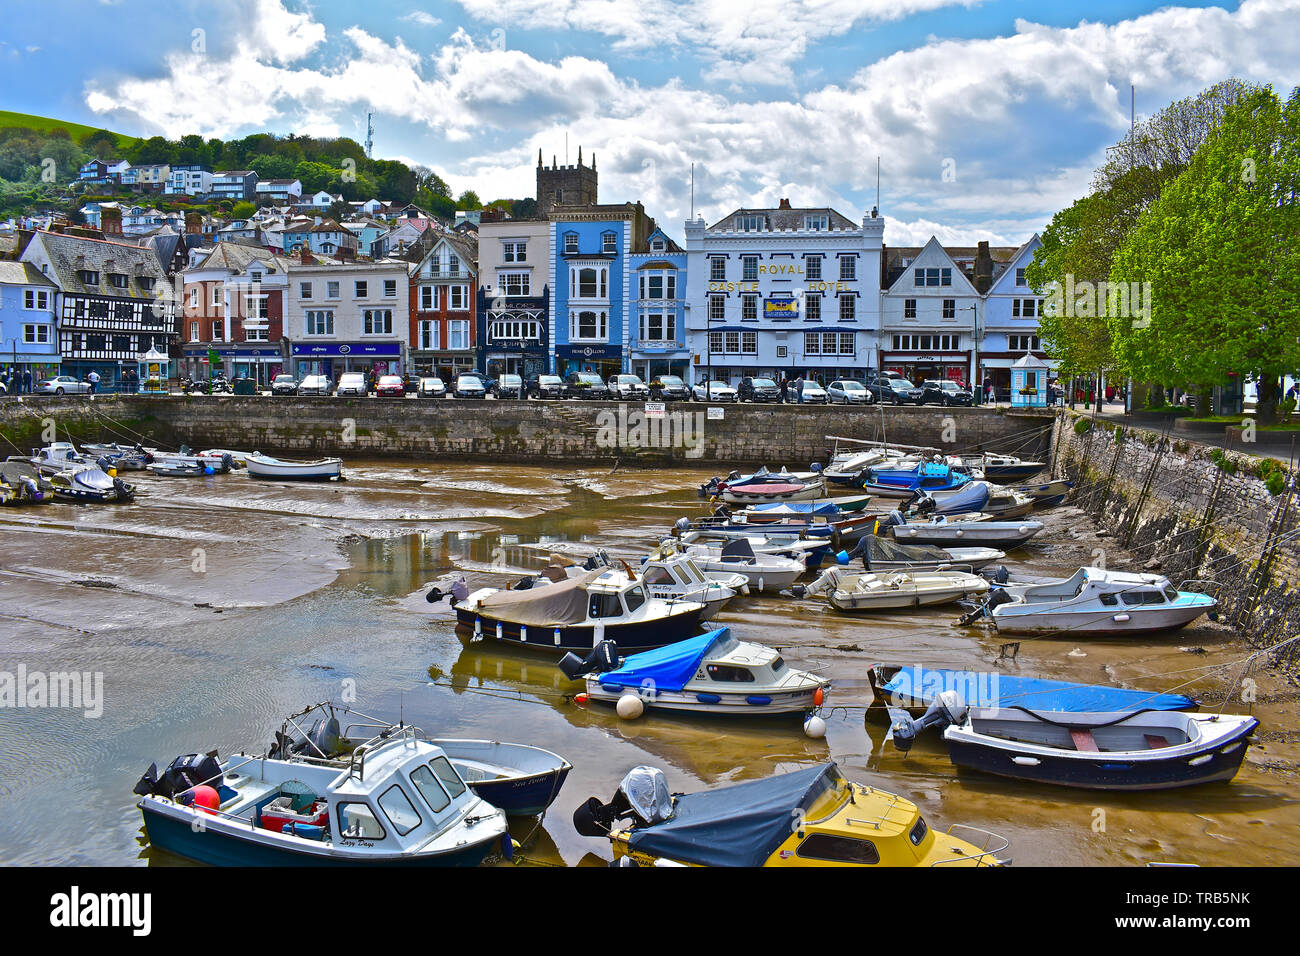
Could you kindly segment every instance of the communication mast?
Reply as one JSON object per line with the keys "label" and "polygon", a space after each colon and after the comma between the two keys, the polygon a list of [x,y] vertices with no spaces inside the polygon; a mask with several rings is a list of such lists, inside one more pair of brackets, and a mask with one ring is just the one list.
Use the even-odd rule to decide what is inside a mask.
{"label": "communication mast", "polygon": [[373,114],[368,112],[367,117],[367,137],[365,142],[366,158],[372,158],[373,140],[374,129],[372,120]]}

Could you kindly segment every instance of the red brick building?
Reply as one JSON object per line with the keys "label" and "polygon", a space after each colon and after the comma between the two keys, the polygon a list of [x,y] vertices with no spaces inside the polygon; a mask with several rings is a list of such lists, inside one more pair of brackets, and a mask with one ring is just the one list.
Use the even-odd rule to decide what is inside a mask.
{"label": "red brick building", "polygon": [[437,239],[425,255],[412,265],[410,272],[410,299],[409,368],[417,373],[439,376],[451,387],[457,374],[475,369],[476,350],[476,311],[477,247],[472,237],[444,236]]}
{"label": "red brick building", "polygon": [[235,242],[222,242],[200,262],[183,273],[183,306],[178,312],[183,355],[182,373],[194,378],[210,377],[209,350],[217,351],[220,360],[216,369],[231,377],[249,377],[264,387],[289,366],[284,353],[284,322],[288,261],[264,248]]}

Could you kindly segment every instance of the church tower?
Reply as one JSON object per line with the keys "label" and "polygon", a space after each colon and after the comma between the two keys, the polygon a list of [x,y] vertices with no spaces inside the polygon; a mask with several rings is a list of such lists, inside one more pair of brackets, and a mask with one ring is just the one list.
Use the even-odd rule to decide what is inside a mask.
{"label": "church tower", "polygon": [[593,205],[597,203],[597,173],[594,153],[589,167],[583,165],[581,147],[579,146],[576,165],[558,166],[554,155],[550,167],[545,167],[540,148],[536,171],[537,183],[536,195],[537,215],[541,218],[549,218],[552,207],[560,205]]}

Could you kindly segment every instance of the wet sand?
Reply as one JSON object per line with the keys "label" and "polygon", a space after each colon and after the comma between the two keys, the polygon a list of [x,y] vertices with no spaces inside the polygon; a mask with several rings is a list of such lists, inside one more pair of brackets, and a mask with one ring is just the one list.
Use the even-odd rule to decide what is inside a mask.
{"label": "wet sand", "polygon": [[[852,778],[913,798],[936,827],[970,823],[1008,836],[1015,863],[1034,865],[1137,865],[1149,861],[1269,865],[1300,863],[1300,809],[1295,800],[1300,751],[1297,690],[1257,670],[1261,738],[1235,781],[1180,791],[1119,795],[1041,787],[954,773],[939,740],[923,737],[907,758],[883,743],[884,727],[863,725],[867,667],[875,662],[975,669],[1193,693],[1217,709],[1250,649],[1225,626],[1204,621],[1172,635],[1119,640],[1022,640],[1016,660],[997,662],[1005,637],[956,625],[955,607],[884,615],[842,615],[815,601],[751,596],[732,603],[717,619],[743,638],[779,646],[790,664],[832,677],[825,740],[806,739],[796,719],[725,721],[668,715],[623,722],[608,708],[582,708],[565,699],[582,688],[564,679],[550,657],[457,638],[448,607],[424,602],[426,588],[464,574],[470,584],[504,584],[543,566],[552,551],[580,557],[600,548],[635,565],[677,517],[702,513],[695,489],[709,474],[696,471],[621,471],[349,462],[347,483],[314,485],[252,481],[243,472],[192,480],[131,475],[143,492],[133,505],[53,506],[0,512],[0,670],[91,671],[104,673],[104,714],[94,719],[72,710],[0,708],[0,858],[9,863],[182,864],[147,848],[131,788],[149,762],[216,747],[224,754],[265,749],[284,714],[355,687],[358,710],[413,722],[432,734],[517,740],[564,753],[576,767],[546,819],[512,824],[524,860],[552,864],[600,863],[610,857],[608,845],[575,834],[571,811],[591,794],[607,800],[625,771],[641,763],[662,767],[675,791],[751,779],[835,758]],[[1005,562],[1014,575],[1057,576],[1094,561],[1100,549],[1110,568],[1136,567],[1075,510],[1047,512],[1048,529]]]}

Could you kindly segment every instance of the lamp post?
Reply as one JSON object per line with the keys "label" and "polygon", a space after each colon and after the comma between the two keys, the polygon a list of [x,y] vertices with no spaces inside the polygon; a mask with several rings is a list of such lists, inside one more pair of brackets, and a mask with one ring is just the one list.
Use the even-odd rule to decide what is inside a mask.
{"label": "lamp post", "polygon": [[972,331],[970,377],[970,385],[974,403],[982,403],[983,382],[977,382],[978,360],[978,301],[969,306],[963,307],[956,311],[972,311]]}

